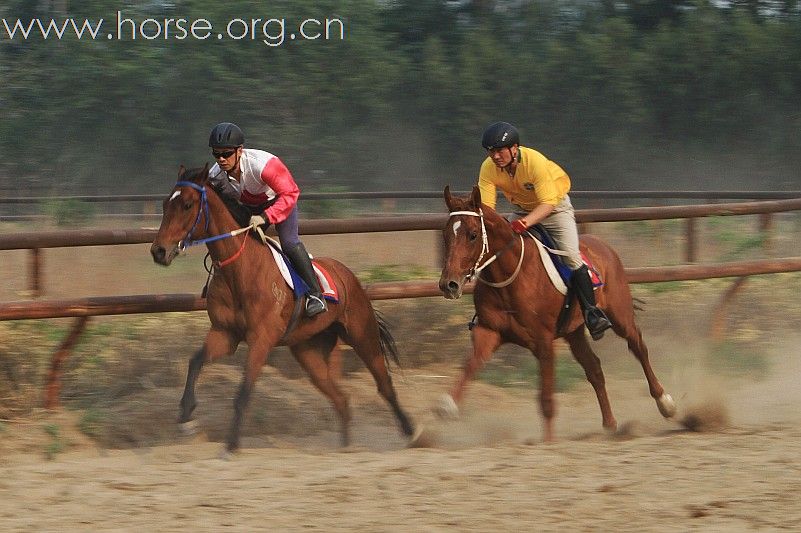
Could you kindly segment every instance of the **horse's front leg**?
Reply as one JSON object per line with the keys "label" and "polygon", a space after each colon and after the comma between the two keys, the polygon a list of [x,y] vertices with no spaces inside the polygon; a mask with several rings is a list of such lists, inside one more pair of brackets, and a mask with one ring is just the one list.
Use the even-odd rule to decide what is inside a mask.
{"label": "horse's front leg", "polygon": [[208,333],[202,348],[195,353],[189,364],[184,392],[180,402],[180,411],[178,421],[183,432],[190,433],[194,430],[191,416],[197,404],[195,396],[195,386],[200,373],[205,362],[210,362],[222,356],[232,353],[237,344],[227,331],[211,329]]}
{"label": "horse's front leg", "polygon": [[459,406],[462,401],[465,389],[468,384],[483,367],[501,343],[501,336],[499,332],[477,324],[472,331],[473,352],[466,360],[461,374],[449,393],[441,396],[434,412],[442,418],[457,418],[459,414]]}
{"label": "horse's front leg", "polygon": [[543,342],[539,342],[530,348],[539,361],[540,377],[540,402],[541,412],[543,419],[543,440],[546,442],[554,442],[554,436],[553,421],[555,414],[555,403],[554,399],[555,385],[555,358],[553,346],[553,339]]}
{"label": "horse's front leg", "polygon": [[247,338],[248,351],[245,370],[243,379],[234,402],[234,415],[227,442],[226,448],[228,452],[235,452],[239,447],[242,421],[254,387],[269,353],[277,343],[280,335],[280,331],[277,330]]}

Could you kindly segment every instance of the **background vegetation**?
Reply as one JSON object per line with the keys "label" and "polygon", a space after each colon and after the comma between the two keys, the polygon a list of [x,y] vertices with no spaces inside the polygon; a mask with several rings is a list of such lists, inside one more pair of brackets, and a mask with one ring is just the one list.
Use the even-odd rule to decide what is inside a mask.
{"label": "background vegetation", "polygon": [[288,41],[278,48],[250,41],[32,39],[25,41],[0,34],[0,150],[5,155],[0,167],[0,186],[13,193],[147,193],[162,190],[180,164],[197,165],[207,160],[206,135],[213,124],[226,119],[242,124],[251,146],[268,148],[286,161],[305,190],[339,187],[356,190],[438,189],[447,182],[464,188],[473,182],[483,154],[477,142],[484,125],[500,118],[519,124],[525,143],[540,149],[572,172],[576,188],[797,188],[801,146],[801,18],[797,0],[602,0],[415,0],[285,0],[273,2],[189,0],[134,2],[123,0],[49,1],[7,0],[0,8],[0,15],[10,21],[69,17],[113,20],[117,9],[133,19],[206,18],[219,27],[232,18],[286,17],[288,26],[305,18],[340,18],[345,24],[345,40]]}

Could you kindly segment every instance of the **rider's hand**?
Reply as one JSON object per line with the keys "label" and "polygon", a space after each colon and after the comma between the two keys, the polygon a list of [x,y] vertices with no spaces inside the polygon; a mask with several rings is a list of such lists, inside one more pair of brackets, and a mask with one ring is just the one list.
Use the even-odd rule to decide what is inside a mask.
{"label": "rider's hand", "polygon": [[512,230],[519,234],[523,234],[527,231],[528,227],[522,218],[520,219],[515,219],[510,223]]}
{"label": "rider's hand", "polygon": [[259,215],[253,215],[255,216],[251,216],[249,226],[255,228],[259,227],[267,223],[264,217]]}

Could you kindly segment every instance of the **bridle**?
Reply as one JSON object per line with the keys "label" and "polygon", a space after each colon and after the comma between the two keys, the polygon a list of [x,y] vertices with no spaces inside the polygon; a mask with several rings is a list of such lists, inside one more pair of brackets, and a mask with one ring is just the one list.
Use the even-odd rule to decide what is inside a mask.
{"label": "bridle", "polygon": [[[205,244],[226,238],[249,232],[252,228],[249,226],[226,233],[201,239],[192,240],[191,238],[200,221],[201,214],[205,214],[205,231],[208,232],[210,219],[207,192],[205,186],[199,185],[193,182],[180,180],[176,183],[176,187],[184,186],[189,187],[199,192],[201,197],[200,204],[195,221],[185,237],[178,244],[179,251],[183,251],[187,248],[196,245]],[[222,261],[217,262],[214,266],[218,268],[223,267],[233,262],[241,255],[248,240],[246,235],[239,250],[232,256]]]}
{"label": "bridle", "polygon": [[520,273],[525,252],[525,241],[522,235],[519,235],[521,246],[521,253],[515,270],[509,278],[501,282],[492,282],[482,279],[480,276],[481,271],[497,260],[499,256],[514,244],[515,238],[511,239],[506,245],[482,263],[482,259],[489,253],[489,244],[483,212],[479,207],[478,212],[466,210],[464,211],[454,211],[449,213],[449,217],[456,216],[470,216],[479,217],[480,221],[482,241],[482,250],[477,259],[474,265],[468,273],[467,280],[468,281],[475,277],[479,281],[487,285],[497,288],[502,288],[512,283]]}
{"label": "bridle", "polygon": [[201,196],[200,206],[197,213],[194,223],[188,232],[185,238],[178,243],[179,250],[184,251],[187,247],[202,243],[205,241],[190,240],[196,228],[200,221],[201,214],[205,213],[205,231],[208,232],[210,219],[207,195],[205,187],[196,184],[192,182],[179,180],[174,187],[179,187],[183,186],[192,188],[199,192]]}

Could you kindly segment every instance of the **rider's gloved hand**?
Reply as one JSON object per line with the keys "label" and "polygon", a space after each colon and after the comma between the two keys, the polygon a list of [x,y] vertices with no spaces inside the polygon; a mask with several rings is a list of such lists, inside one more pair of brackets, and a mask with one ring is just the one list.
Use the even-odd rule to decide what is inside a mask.
{"label": "rider's gloved hand", "polygon": [[264,244],[267,244],[267,238],[264,232],[263,226],[267,223],[264,217],[259,215],[254,215],[250,217],[250,222],[249,226],[253,229]]}
{"label": "rider's gloved hand", "polygon": [[267,223],[264,217],[259,215],[253,215],[255,216],[251,216],[249,226],[254,228],[254,229],[263,225]]}
{"label": "rider's gloved hand", "polygon": [[522,218],[520,219],[515,219],[510,223],[512,230],[519,234],[523,234],[527,231],[528,227]]}

